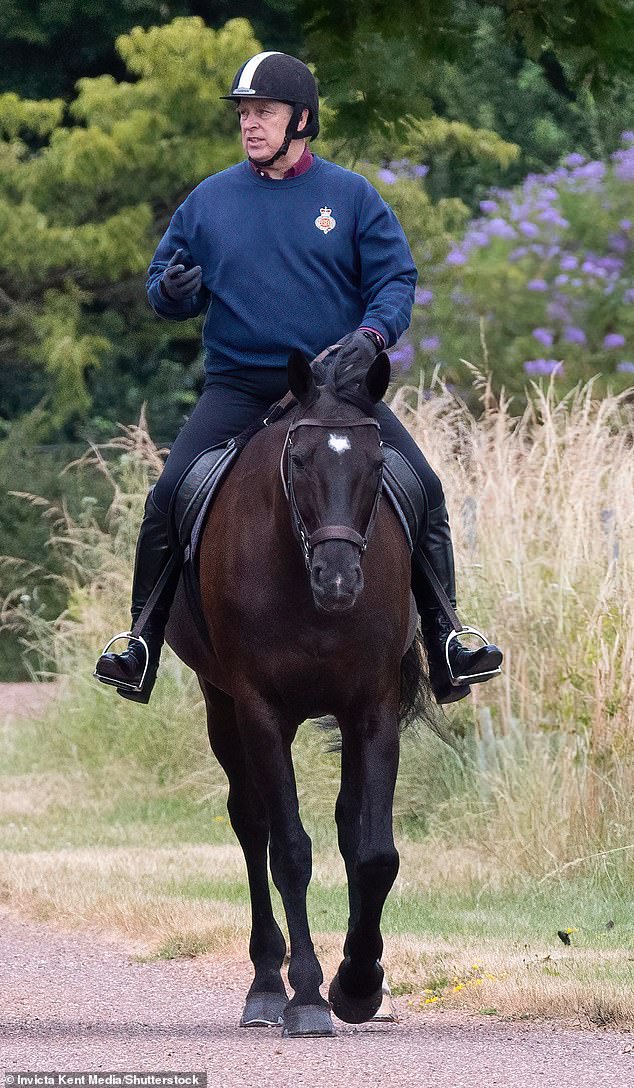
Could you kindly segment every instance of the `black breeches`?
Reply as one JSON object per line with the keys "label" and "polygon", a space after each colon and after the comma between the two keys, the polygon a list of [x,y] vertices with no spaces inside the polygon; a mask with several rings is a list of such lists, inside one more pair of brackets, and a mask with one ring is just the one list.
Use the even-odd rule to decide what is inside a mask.
{"label": "black breeches", "polygon": [[[288,391],[286,369],[255,369],[237,374],[221,374],[208,379],[199,401],[174,442],[161,475],[154,489],[154,503],[166,514],[173,493],[185,469],[204,450],[239,434],[266,412],[269,407]],[[408,432],[387,405],[380,403],[376,410],[381,429],[381,440],[398,449],[417,472],[426,490],[430,509],[438,507],[444,499],[441,482]]]}

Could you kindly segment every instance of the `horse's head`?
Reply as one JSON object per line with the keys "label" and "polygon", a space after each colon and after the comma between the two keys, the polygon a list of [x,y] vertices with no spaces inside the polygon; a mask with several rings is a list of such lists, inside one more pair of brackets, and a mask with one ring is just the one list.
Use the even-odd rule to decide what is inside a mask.
{"label": "horse's head", "polygon": [[282,463],[286,468],[285,484],[295,533],[302,547],[316,607],[329,612],[347,611],[353,606],[363,587],[361,563],[374,523],[381,493],[383,458],[378,424],[373,415],[373,408],[385,394],[390,378],[389,356],[383,351],[363,374],[344,364],[326,361],[316,372],[301,352],[292,352],[288,364],[289,387],[301,406],[289,430]]}

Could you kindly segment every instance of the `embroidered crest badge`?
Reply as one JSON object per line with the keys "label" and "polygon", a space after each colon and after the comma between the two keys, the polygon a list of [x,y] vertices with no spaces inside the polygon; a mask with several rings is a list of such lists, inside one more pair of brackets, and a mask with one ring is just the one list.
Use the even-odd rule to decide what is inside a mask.
{"label": "embroidered crest badge", "polygon": [[330,208],[326,206],[320,209],[320,215],[315,220],[315,226],[325,234],[327,234],[336,227],[336,219],[332,216]]}

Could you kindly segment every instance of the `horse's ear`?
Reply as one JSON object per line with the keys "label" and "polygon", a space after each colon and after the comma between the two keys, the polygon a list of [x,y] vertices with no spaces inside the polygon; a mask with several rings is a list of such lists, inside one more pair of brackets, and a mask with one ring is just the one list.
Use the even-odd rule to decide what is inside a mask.
{"label": "horse's ear", "polygon": [[389,357],[386,351],[381,351],[377,356],[369,368],[365,378],[366,388],[373,403],[378,403],[384,396],[389,384],[391,373],[391,366]]}
{"label": "horse's ear", "polygon": [[304,355],[301,351],[294,349],[289,356],[287,366],[289,388],[299,403],[305,407],[315,398],[317,387],[309,360]]}

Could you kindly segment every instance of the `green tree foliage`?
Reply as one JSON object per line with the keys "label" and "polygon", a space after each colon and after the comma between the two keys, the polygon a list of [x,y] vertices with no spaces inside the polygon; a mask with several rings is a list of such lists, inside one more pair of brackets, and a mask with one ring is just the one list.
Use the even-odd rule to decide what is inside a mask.
{"label": "green tree foliage", "polygon": [[[235,162],[240,155],[235,116],[220,98],[242,60],[260,48],[247,21],[235,19],[216,32],[194,17],[146,30],[137,28],[116,42],[131,79],[119,82],[109,75],[78,81],[78,95],[65,116],[61,100],[23,101],[11,92],[0,96],[0,228],[4,245],[0,261],[0,393],[15,409],[24,410],[30,398],[47,394],[46,413],[33,416],[37,433],[56,432],[83,419],[97,390],[108,429],[138,409],[141,387],[152,372],[156,398],[163,398],[161,428],[172,434],[176,419],[193,394],[182,366],[197,356],[198,323],[177,327],[159,323],[145,302],[144,276],[151,254],[176,205],[204,177]],[[37,373],[18,400],[10,391],[18,375],[31,368]]]}
{"label": "green tree foliage", "polygon": [[[305,54],[314,61],[321,84],[334,111],[334,132],[353,146],[362,147],[369,133],[382,132],[386,124],[410,115],[425,119],[433,112],[495,131],[513,142],[539,145],[551,166],[570,146],[558,136],[557,128],[574,129],[574,115],[566,116],[566,105],[587,95],[592,91],[613,99],[615,84],[631,76],[634,66],[634,9],[628,0],[532,0],[521,4],[514,0],[416,0],[395,6],[390,0],[350,0],[335,5],[309,0],[270,0],[271,5],[292,13],[306,29]],[[528,135],[526,125],[535,125],[541,116],[542,126]],[[453,110],[457,99],[465,112]]]}
{"label": "green tree foliage", "polygon": [[432,61],[429,71],[429,91],[434,111],[442,117],[493,131],[500,137],[518,145],[522,153],[501,172],[495,162],[452,161],[436,156],[429,160],[431,168],[427,184],[432,195],[460,194],[475,205],[486,189],[502,182],[506,185],[517,184],[527,173],[546,171],[571,152],[581,152],[590,157],[604,158],[618,146],[621,132],[628,127],[634,112],[634,88],[631,80],[616,72],[605,83],[597,100],[587,83],[572,90],[565,84],[553,85],[550,68],[529,57],[520,43],[510,42],[505,34],[504,12],[492,8],[481,14],[471,40],[469,63]]}
{"label": "green tree foliage", "polygon": [[26,97],[72,97],[76,80],[83,77],[109,73],[121,78],[125,77],[125,68],[115,48],[116,38],[136,26],[145,28],[166,23],[178,16],[196,15],[203,18],[208,25],[217,28],[236,15],[250,19],[258,34],[265,34],[269,48],[288,48],[295,44],[293,23],[282,14],[256,0],[152,0],[0,0],[0,90],[12,90]]}

